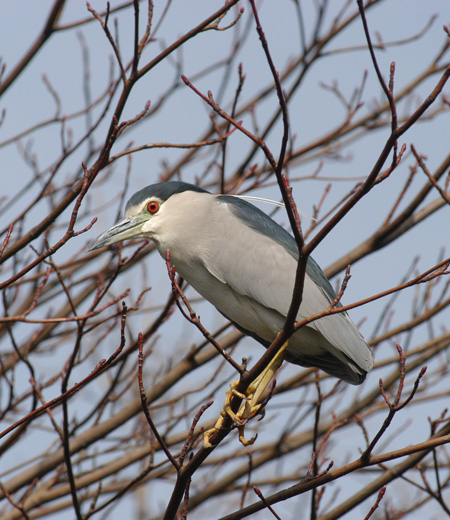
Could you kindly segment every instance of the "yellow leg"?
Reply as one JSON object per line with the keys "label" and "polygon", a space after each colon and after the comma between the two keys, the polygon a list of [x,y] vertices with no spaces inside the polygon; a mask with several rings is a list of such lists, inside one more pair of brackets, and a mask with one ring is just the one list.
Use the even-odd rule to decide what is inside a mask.
{"label": "yellow leg", "polygon": [[[247,441],[245,438],[245,426],[248,421],[261,411],[262,404],[259,404],[259,400],[276,372],[283,362],[284,352],[289,343],[288,339],[283,345],[275,357],[268,366],[249,386],[245,394],[236,391],[240,380],[235,381],[230,384],[230,389],[226,391],[225,404],[214,427],[204,433],[204,445],[206,448],[213,447],[209,438],[222,428],[224,421],[227,416],[231,418],[234,426],[238,428],[240,441],[245,447],[252,444],[256,441],[256,436]],[[231,401],[234,396],[237,396],[244,400],[235,414],[231,409]]]}

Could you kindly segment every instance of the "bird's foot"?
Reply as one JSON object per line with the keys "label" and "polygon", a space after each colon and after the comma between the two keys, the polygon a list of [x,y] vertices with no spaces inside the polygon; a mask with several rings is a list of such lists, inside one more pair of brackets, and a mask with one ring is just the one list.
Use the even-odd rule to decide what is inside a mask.
{"label": "bird's foot", "polygon": [[[207,449],[213,446],[210,441],[211,436],[218,432],[223,426],[224,421],[228,416],[233,422],[233,426],[237,427],[239,434],[239,440],[245,446],[251,445],[255,442],[257,435],[248,440],[245,437],[245,427],[247,422],[263,410],[265,403],[259,403],[261,397],[276,372],[283,362],[284,352],[288,345],[289,341],[286,341],[275,357],[268,366],[264,370],[248,387],[245,394],[238,391],[239,380],[230,383],[230,389],[226,391],[225,403],[218,420],[212,429],[207,430],[204,434],[204,445]],[[244,399],[236,413],[231,408],[231,403],[234,396]]]}

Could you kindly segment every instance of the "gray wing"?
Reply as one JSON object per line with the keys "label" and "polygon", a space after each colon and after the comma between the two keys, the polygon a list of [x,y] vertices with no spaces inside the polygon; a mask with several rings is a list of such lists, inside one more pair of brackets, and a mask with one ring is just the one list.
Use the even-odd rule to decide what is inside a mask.
{"label": "gray wing", "polygon": [[[205,265],[209,272],[233,291],[274,312],[264,318],[273,322],[269,324],[272,331],[272,338],[261,337],[265,342],[270,341],[282,326],[290,305],[295,279],[298,251],[293,237],[259,209],[243,200],[227,196],[218,196],[219,210],[214,212],[217,218],[216,224],[219,228],[222,222],[227,221],[227,227],[221,226],[220,241],[208,257]],[[372,355],[364,339],[346,313],[340,313],[314,321],[291,338],[288,360],[307,366],[318,366],[332,374],[354,383],[360,383],[373,365]],[[302,302],[297,319],[304,318],[326,309],[335,297],[335,291],[315,261],[309,258]],[[239,318],[228,316],[239,325]],[[258,330],[249,330],[258,336]],[[229,218],[230,212],[234,218]]]}
{"label": "gray wing", "polygon": [[[241,199],[230,196],[223,195],[216,198],[220,201],[223,201],[230,205],[231,212],[249,227],[258,233],[260,233],[275,241],[279,244],[297,261],[299,257],[298,248],[294,237],[263,212],[256,207]],[[326,292],[331,302],[336,296],[335,291],[319,266],[312,257],[308,257],[306,272],[309,277]]]}

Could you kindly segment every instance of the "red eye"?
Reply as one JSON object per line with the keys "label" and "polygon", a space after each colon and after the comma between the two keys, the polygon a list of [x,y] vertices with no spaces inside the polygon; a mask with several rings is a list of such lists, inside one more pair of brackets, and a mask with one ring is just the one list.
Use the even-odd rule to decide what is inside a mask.
{"label": "red eye", "polygon": [[159,203],[155,201],[148,202],[147,209],[150,214],[154,214],[157,213],[160,207]]}

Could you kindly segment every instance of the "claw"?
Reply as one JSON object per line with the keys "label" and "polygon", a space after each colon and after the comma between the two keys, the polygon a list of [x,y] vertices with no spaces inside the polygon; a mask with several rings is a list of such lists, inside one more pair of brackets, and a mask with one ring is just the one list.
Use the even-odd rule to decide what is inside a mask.
{"label": "claw", "polygon": [[[218,432],[223,426],[224,421],[227,416],[233,421],[233,425],[238,428],[240,442],[245,446],[253,445],[257,437],[257,434],[249,440],[245,439],[245,427],[248,421],[256,415],[264,411],[264,406],[258,403],[262,395],[275,373],[282,364],[285,350],[289,344],[289,340],[287,340],[269,365],[249,386],[245,394],[238,391],[239,380],[230,383],[230,389],[227,389],[224,406],[216,423],[212,429],[207,430],[204,434],[204,447],[209,448],[213,447],[210,441],[211,436]],[[234,395],[244,400],[240,406],[238,412],[234,413],[231,408],[231,402]]]}

